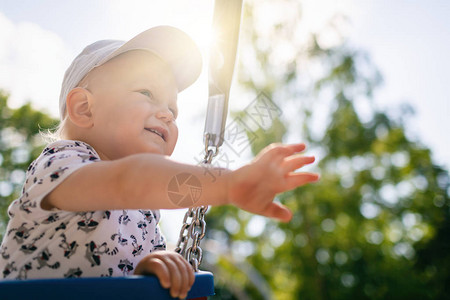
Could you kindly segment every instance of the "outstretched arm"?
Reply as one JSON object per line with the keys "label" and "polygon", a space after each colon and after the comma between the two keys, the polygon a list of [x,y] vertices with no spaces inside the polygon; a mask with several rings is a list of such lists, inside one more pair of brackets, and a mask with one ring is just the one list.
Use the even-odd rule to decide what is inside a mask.
{"label": "outstretched arm", "polygon": [[[54,207],[70,211],[82,211],[116,209],[167,209],[203,205],[215,205],[233,204],[247,211],[286,221],[292,216],[285,206],[272,202],[276,194],[295,188],[304,184],[318,180],[318,175],[313,173],[294,173],[295,170],[314,161],[314,157],[299,155],[305,148],[304,144],[285,145],[274,144],[267,147],[250,163],[234,171],[222,169],[214,182],[206,175],[204,167],[178,163],[158,154],[138,154],[114,161],[93,163],[77,170],[66,179],[43,200],[42,207],[48,209]],[[179,173],[187,173],[198,179],[201,187],[201,194],[196,203],[175,204],[168,196],[168,183]]]}

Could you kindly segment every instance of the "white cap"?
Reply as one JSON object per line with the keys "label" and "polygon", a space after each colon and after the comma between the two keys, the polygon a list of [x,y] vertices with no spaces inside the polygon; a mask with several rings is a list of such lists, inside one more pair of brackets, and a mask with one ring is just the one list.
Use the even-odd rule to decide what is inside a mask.
{"label": "white cap", "polygon": [[201,71],[202,61],[201,55],[199,50],[191,38],[184,32],[176,28],[169,26],[158,26],[144,31],[127,42],[115,40],[101,40],[87,46],[74,60],[65,73],[62,85],[59,102],[60,106],[60,118],[63,119],[66,107],[66,99],[69,92],[78,85],[83,78],[94,68],[102,65],[113,58],[125,52],[132,50],[147,50],[157,55],[167,63],[171,68],[174,75],[179,92],[191,85],[198,77]]}

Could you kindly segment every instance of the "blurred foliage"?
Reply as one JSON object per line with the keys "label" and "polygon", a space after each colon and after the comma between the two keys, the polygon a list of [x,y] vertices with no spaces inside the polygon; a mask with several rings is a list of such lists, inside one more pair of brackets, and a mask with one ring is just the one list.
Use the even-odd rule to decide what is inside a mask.
{"label": "blurred foliage", "polygon": [[[297,39],[296,31],[301,31],[301,2],[284,0],[271,1],[248,1],[245,8],[240,45],[239,81],[246,91],[254,95],[264,92],[284,113],[274,120],[271,127],[246,131],[254,155],[269,143],[288,140],[304,140],[319,159],[316,170],[321,174],[321,181],[283,194],[277,198],[294,212],[293,220],[285,225],[240,211],[233,207],[213,207],[207,216],[208,238],[204,245],[207,250],[204,267],[215,272],[217,299],[449,299],[450,265],[450,184],[448,172],[432,162],[430,150],[425,146],[409,138],[405,126],[410,111],[408,107],[385,112],[374,109],[372,98],[382,78],[365,53],[351,48],[345,41],[329,47],[320,32],[305,40]],[[243,111],[234,115],[245,121],[247,114]],[[260,12],[272,11],[274,15],[265,15]]]}
{"label": "blurred foliage", "polygon": [[39,134],[42,129],[49,128],[53,128],[57,125],[57,121],[46,114],[38,111],[32,108],[30,102],[16,109],[8,108],[8,99],[9,95],[4,91],[0,90],[0,239],[2,238],[8,221],[7,208],[11,202],[18,197],[25,179],[25,172],[32,161],[39,155],[43,148],[44,142]]}

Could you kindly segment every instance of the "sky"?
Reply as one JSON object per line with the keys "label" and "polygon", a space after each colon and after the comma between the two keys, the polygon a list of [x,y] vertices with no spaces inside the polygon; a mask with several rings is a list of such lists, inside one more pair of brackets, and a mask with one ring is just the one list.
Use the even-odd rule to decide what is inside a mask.
{"label": "sky", "polygon": [[374,63],[379,69],[384,79],[384,83],[375,95],[378,105],[388,111],[400,103],[408,103],[415,109],[416,114],[408,123],[407,129],[410,136],[420,141],[432,150],[433,157],[437,163],[450,169],[450,154],[448,150],[450,146],[450,98],[448,94],[450,62],[450,1],[406,1],[402,0],[392,1],[370,1],[364,0],[358,2],[357,12],[353,15],[353,31],[350,37],[353,44],[367,51]]}
{"label": "sky", "polygon": [[[73,58],[88,44],[101,39],[129,39],[138,33],[153,26],[165,24],[178,27],[190,34],[206,56],[213,5],[213,0],[172,0],[162,1],[126,0],[72,0],[68,1],[52,0],[0,0],[0,87],[10,92],[10,104],[15,107],[32,100],[33,105],[57,117],[59,92],[63,74]],[[343,32],[351,45],[367,52],[382,74],[384,82],[374,96],[377,107],[389,111],[395,111],[401,103],[409,103],[417,112],[408,122],[408,135],[432,149],[434,161],[450,170],[450,133],[450,100],[447,94],[450,65],[450,1],[362,0],[305,0],[303,14],[311,31],[320,30],[334,13],[342,13],[348,16],[349,24]],[[203,147],[202,138],[207,100],[207,74],[205,63],[202,75],[194,85],[179,95],[180,116],[177,122],[180,128],[180,139],[172,158],[181,161],[195,163],[200,158]],[[176,238],[183,211],[165,212],[173,219],[179,220],[176,226],[166,226],[168,240]]]}

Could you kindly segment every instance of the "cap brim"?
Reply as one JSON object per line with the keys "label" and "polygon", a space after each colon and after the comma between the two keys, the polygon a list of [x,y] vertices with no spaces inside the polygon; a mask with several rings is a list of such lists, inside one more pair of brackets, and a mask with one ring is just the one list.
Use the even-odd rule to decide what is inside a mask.
{"label": "cap brim", "polygon": [[171,68],[175,78],[179,92],[180,92],[195,82],[201,72],[202,66],[202,59],[201,54],[198,48],[191,38],[184,32],[176,28],[169,26],[158,26],[147,30],[137,35],[100,61],[97,65],[101,65],[113,58],[125,52],[132,50],[147,50],[157,55],[167,63]]}

